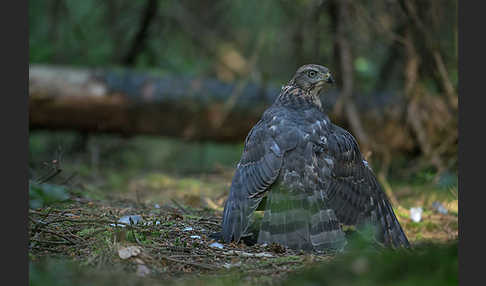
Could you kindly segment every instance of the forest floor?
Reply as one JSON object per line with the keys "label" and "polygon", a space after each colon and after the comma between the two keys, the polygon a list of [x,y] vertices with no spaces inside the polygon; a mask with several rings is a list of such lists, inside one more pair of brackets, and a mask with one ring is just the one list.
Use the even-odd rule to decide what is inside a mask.
{"label": "forest floor", "polygon": [[[231,178],[231,170],[216,175],[179,177],[165,174],[149,174],[129,182],[127,190],[103,196],[99,194],[87,196],[71,191],[68,199],[39,208],[29,210],[29,228],[30,242],[29,249],[31,281],[50,281],[46,284],[61,282],[72,285],[79,281],[98,281],[96,285],[102,285],[108,280],[113,284],[131,285],[137,281],[143,285],[151,285],[160,282],[180,284],[190,283],[203,276],[202,285],[227,284],[271,285],[287,281],[289,274],[301,272],[310,267],[335,260],[334,254],[321,255],[295,251],[276,245],[221,244],[210,238],[209,234],[220,230],[222,204],[224,200],[224,190]],[[433,192],[417,191],[416,187],[404,186],[395,188],[395,193],[402,204],[394,209],[412,245],[420,249],[423,245],[455,243],[458,238],[458,205],[452,194],[441,201],[447,213],[440,213],[431,206],[440,199]],[[421,222],[415,222],[410,219],[409,208],[403,206],[423,206]],[[119,222],[121,218],[129,216],[133,219]]]}
{"label": "forest floor", "polygon": [[[268,285],[309,285],[336,284],[343,285],[457,285],[458,200],[457,187],[440,187],[431,179],[433,174],[426,173],[409,180],[393,180],[388,183],[399,203],[393,208],[413,247],[412,251],[401,250],[395,251],[379,249],[351,234],[348,245],[342,254],[313,254],[287,249],[279,245],[220,244],[209,237],[211,233],[219,231],[223,206],[234,170],[230,164],[239,157],[241,147],[205,147],[206,160],[219,156],[219,161],[228,163],[209,168],[201,162],[198,167],[207,172],[173,171],[179,166],[191,166],[198,153],[183,145],[179,153],[170,148],[177,145],[144,138],[138,147],[124,145],[122,150],[113,150],[113,139],[108,139],[106,155],[101,152],[100,159],[104,164],[98,162],[94,152],[64,160],[61,167],[57,161],[51,161],[35,168],[29,191],[29,285]],[[47,136],[31,138],[31,152],[38,156]],[[420,222],[412,221],[409,209],[413,207],[421,207],[423,211]],[[168,171],[146,167],[152,165],[159,166],[161,162],[174,170]],[[438,203],[446,210],[442,213],[437,210]]]}

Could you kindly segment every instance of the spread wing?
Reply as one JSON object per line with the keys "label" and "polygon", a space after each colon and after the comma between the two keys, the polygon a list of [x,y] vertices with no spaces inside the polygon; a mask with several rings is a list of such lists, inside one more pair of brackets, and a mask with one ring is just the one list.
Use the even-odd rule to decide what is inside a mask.
{"label": "spread wing", "polygon": [[222,230],[222,235],[225,242],[229,242],[233,240],[238,242],[247,229],[250,221],[251,215],[262,199],[263,195],[274,182],[279,174],[285,152],[295,147],[299,134],[298,130],[289,126],[283,118],[274,115],[270,112],[259,121],[252,129],[246,138],[243,153],[232,180],[229,196],[225,204],[223,215]]}
{"label": "spread wing", "polygon": [[396,217],[389,201],[378,182],[372,170],[363,159],[360,152],[357,144],[353,136],[345,130],[333,124],[330,132],[325,135],[325,142],[321,142],[325,151],[323,151],[319,163],[320,165],[331,169],[331,178],[327,193],[328,202],[328,206],[334,210],[339,221],[346,225],[355,225],[360,227],[369,224],[375,226],[377,231],[376,236],[378,240],[386,245],[397,247],[401,246],[410,247],[409,243]]}

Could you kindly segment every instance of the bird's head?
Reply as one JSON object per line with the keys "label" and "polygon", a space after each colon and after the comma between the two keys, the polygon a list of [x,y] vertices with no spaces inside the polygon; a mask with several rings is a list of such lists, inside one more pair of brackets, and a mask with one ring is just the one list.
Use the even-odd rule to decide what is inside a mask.
{"label": "bird's head", "polygon": [[329,84],[334,83],[334,80],[329,71],[326,67],[320,65],[312,64],[308,64],[302,66],[298,69],[293,77],[290,81],[289,84],[297,87],[301,89],[314,95],[317,95],[322,88]]}

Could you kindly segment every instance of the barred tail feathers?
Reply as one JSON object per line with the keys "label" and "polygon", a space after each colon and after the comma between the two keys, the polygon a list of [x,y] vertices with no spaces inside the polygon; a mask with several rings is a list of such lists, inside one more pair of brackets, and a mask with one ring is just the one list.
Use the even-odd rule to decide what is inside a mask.
{"label": "barred tail feathers", "polygon": [[322,251],[341,249],[345,243],[345,238],[335,215],[332,210],[325,208],[319,192],[315,192],[311,195],[304,192],[291,192],[282,187],[274,187],[268,195],[266,207],[258,239],[258,243],[278,243],[293,249],[313,250]]}

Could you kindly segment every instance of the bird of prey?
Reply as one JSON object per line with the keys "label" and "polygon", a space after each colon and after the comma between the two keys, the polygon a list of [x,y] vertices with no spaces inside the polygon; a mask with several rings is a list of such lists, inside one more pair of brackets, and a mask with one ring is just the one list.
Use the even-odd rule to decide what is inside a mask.
{"label": "bird of prey", "polygon": [[379,184],[373,172],[361,154],[357,142],[349,132],[332,123],[323,110],[319,96],[320,91],[327,85],[334,81],[327,67],[310,63],[299,68],[291,80],[282,89],[276,100],[265,112],[246,137],[243,152],[232,180],[229,196],[224,207],[221,233],[218,235],[227,243],[233,241],[239,242],[246,233],[253,213],[261,203],[265,202],[265,210],[258,235],[258,244],[275,242],[292,249],[321,251],[342,250],[346,242],[343,225],[354,226],[359,229],[367,224],[374,227],[376,240],[387,246],[394,247],[410,247],[409,242],[396,217],[389,201]]}

